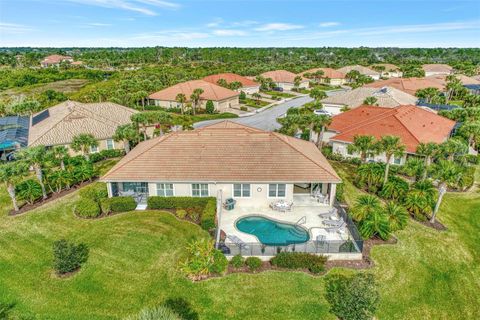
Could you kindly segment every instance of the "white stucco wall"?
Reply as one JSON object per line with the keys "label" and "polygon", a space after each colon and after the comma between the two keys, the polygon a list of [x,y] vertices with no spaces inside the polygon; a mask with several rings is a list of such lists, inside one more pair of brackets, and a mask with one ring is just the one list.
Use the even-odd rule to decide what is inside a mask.
{"label": "white stucco wall", "polygon": [[260,86],[253,86],[251,87],[243,87],[238,90],[239,92],[242,91],[248,94],[258,93],[260,88]]}
{"label": "white stucco wall", "polygon": [[[293,83],[280,82],[276,83],[278,87],[279,87],[285,90],[291,90],[294,88],[294,84]],[[299,86],[299,88],[308,88],[309,86],[309,81],[302,81]]]}
{"label": "white stucco wall", "polygon": [[[222,112],[226,111],[230,108],[234,108],[238,107],[239,103],[238,95],[234,97],[222,100],[214,101],[212,101],[214,105],[216,111]],[[176,107],[180,108],[181,106],[178,102],[174,101],[162,100],[150,100],[153,101],[154,105],[157,106],[165,108],[176,108]],[[208,100],[201,100],[199,105],[198,108],[204,109],[206,108],[206,104]]]}
{"label": "white stucco wall", "polygon": [[[351,157],[360,158],[360,154],[356,153],[352,154],[348,154],[348,151],[347,146],[350,144],[337,141],[331,141],[332,147],[332,152],[340,154],[345,157]],[[382,162],[386,163],[386,158],[384,153],[377,155],[376,156],[367,158],[367,161]],[[393,156],[391,160],[390,163],[392,164],[396,164],[403,165],[406,161],[406,154],[404,154],[400,159],[400,163],[395,163],[395,160]]]}

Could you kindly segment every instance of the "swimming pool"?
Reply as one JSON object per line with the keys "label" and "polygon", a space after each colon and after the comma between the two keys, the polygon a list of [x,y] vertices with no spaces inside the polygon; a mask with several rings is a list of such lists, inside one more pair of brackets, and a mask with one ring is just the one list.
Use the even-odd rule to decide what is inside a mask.
{"label": "swimming pool", "polygon": [[235,225],[238,230],[256,236],[261,243],[270,246],[283,246],[307,242],[310,238],[308,231],[304,228],[293,224],[280,222],[260,216],[248,216],[238,220]]}

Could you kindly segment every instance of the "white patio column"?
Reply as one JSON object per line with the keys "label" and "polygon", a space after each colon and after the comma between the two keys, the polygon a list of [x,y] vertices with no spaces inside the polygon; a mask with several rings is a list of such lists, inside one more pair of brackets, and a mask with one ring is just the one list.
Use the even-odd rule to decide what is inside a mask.
{"label": "white patio column", "polygon": [[329,202],[330,206],[333,206],[336,194],[336,184],[330,184],[330,197]]}
{"label": "white patio column", "polygon": [[111,182],[108,182],[107,185],[107,191],[109,199],[111,196],[112,198],[112,187]]}

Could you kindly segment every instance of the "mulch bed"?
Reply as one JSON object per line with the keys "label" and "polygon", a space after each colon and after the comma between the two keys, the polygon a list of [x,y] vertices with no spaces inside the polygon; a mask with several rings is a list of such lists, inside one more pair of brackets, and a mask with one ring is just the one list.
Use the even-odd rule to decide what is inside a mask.
{"label": "mulch bed", "polygon": [[42,206],[50,202],[54,201],[67,195],[85,186],[97,181],[97,179],[90,181],[86,181],[74,186],[69,189],[65,189],[58,193],[50,193],[47,198],[48,199],[43,200],[43,199],[38,200],[32,204],[25,204],[20,207],[19,211],[10,210],[8,214],[12,216],[19,215]]}
{"label": "mulch bed", "polygon": [[429,221],[418,221],[422,224],[427,227],[432,228],[439,231],[446,231],[447,229],[447,227],[437,220],[433,223],[432,223]]}

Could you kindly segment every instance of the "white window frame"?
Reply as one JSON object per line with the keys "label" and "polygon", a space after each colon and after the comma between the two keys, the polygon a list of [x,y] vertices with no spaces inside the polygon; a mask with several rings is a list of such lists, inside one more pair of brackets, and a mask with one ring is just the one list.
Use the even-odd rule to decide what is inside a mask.
{"label": "white window frame", "polygon": [[[252,194],[251,189],[252,191],[252,185],[248,183],[234,183],[236,184],[232,184],[232,197],[235,198],[251,198]],[[240,196],[235,196],[235,185],[240,185]],[[246,186],[244,185],[248,185],[249,189],[249,196],[244,196],[244,191],[243,186]]]}
{"label": "white window frame", "polygon": [[[287,196],[287,184],[283,183],[271,183],[269,184],[268,185],[268,192],[267,194],[268,198],[286,198]],[[278,193],[278,186],[280,185],[284,185],[285,187],[285,192],[284,196],[279,196]],[[271,185],[275,185],[275,196],[270,196],[270,187]]]}
{"label": "white window frame", "polygon": [[[106,139],[106,148],[107,150],[111,150],[115,149],[115,141],[112,139]],[[109,148],[109,141],[111,141],[111,148]]]}
{"label": "white window frame", "polygon": [[[393,159],[393,164],[397,165],[401,165],[403,156],[398,158],[394,156]],[[399,160],[397,164],[396,160]]]}
{"label": "white window frame", "polygon": [[[167,183],[161,182],[155,184],[156,190],[156,195],[162,197],[166,197],[175,196],[175,184],[171,183]],[[172,195],[167,195],[166,192],[167,189],[164,187],[167,185],[172,185]],[[163,185],[163,194],[160,194],[159,192],[160,190],[159,185]]]}
{"label": "white window frame", "polygon": [[[97,146],[90,146],[89,150],[91,154],[94,153],[98,153],[99,151],[99,147]],[[95,150],[93,149],[94,147],[95,149]]]}
{"label": "white window frame", "polygon": [[[210,185],[207,183],[193,183],[189,185],[191,186],[190,187],[191,191],[190,193],[192,197],[209,197],[210,195]],[[199,185],[199,190],[200,194],[198,195],[194,195],[193,192],[194,189],[193,186],[194,185],[197,184]],[[207,195],[202,195],[202,191],[201,187],[202,185],[206,185],[207,187]]]}

